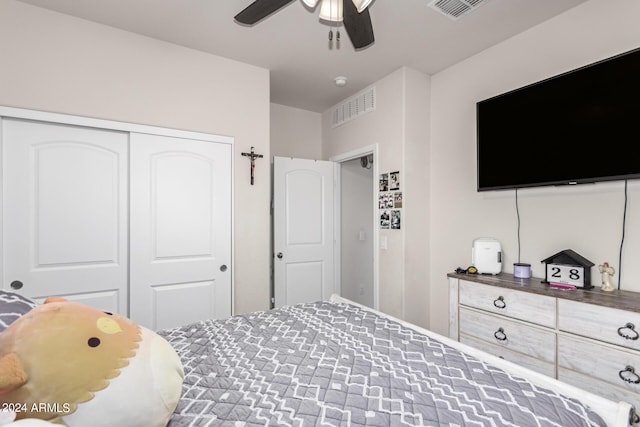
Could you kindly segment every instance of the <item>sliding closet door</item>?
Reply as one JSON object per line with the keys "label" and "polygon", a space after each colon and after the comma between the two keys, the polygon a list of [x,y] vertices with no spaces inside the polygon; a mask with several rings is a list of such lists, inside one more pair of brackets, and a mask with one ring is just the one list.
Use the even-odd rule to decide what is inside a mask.
{"label": "sliding closet door", "polygon": [[130,144],[131,180],[130,248],[131,252],[130,287],[130,314],[132,319],[153,330],[164,329],[208,318],[226,318],[231,314],[231,145],[227,144],[142,134],[132,134]]}
{"label": "sliding closet door", "polygon": [[4,287],[38,299],[57,295],[98,307],[106,311],[127,314],[127,275],[128,271],[127,234],[127,209],[128,133],[75,126],[16,119],[2,119],[3,243],[3,281]]}

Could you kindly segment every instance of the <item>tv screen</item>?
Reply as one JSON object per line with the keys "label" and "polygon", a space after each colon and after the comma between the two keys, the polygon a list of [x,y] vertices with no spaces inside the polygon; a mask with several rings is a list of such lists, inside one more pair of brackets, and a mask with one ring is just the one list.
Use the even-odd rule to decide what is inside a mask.
{"label": "tv screen", "polygon": [[640,177],[640,158],[635,154],[640,145],[640,48],[477,103],[477,190],[481,191],[549,185],[575,184]]}

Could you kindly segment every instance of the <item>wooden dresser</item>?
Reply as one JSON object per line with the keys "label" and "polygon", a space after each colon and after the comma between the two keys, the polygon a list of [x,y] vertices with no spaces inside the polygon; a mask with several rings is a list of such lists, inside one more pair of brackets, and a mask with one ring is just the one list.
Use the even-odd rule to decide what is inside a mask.
{"label": "wooden dresser", "polygon": [[589,290],[559,290],[551,288],[538,278],[520,279],[506,272],[495,276],[448,273],[450,310],[449,329],[450,337],[456,340],[615,401],[624,400],[640,409],[640,293],[625,291],[604,292],[597,288]]}

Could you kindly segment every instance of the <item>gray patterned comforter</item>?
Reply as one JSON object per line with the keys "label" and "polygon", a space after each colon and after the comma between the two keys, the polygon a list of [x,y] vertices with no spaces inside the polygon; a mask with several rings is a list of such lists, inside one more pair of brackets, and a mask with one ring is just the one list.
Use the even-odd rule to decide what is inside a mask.
{"label": "gray patterned comforter", "polygon": [[227,426],[242,427],[265,426],[538,426],[602,426],[605,422],[578,402],[515,377],[402,325],[351,305],[318,302],[233,317],[224,321],[207,321],[160,332],[176,349],[184,365],[185,375],[182,398],[169,423],[170,427],[197,426]]}

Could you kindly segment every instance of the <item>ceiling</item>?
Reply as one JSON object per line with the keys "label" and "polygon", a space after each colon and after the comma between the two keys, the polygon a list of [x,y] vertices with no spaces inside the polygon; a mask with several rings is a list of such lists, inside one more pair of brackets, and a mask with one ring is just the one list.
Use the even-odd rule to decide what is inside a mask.
{"label": "ceiling", "polygon": [[[582,0],[487,0],[479,7],[454,21],[430,7],[431,0],[374,0],[369,9],[376,39],[375,44],[355,52],[343,27],[341,49],[330,49],[328,39],[329,27],[318,20],[319,7],[311,11],[299,0],[292,2],[277,12],[251,27],[236,23],[232,18],[254,0],[19,0],[26,3],[195,49],[269,69],[271,77],[271,102],[317,112],[322,112],[402,66],[407,66],[429,74],[434,74],[466,58],[586,1]],[[337,88],[333,79],[338,76],[347,76],[347,86]]]}

